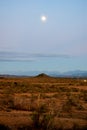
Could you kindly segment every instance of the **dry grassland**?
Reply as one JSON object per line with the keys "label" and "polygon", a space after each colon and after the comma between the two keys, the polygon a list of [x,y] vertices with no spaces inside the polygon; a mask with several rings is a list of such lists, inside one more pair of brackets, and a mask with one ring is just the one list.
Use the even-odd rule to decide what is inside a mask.
{"label": "dry grassland", "polygon": [[84,82],[84,79],[76,78],[57,78],[49,77],[45,75],[40,75],[36,77],[8,77],[0,77],[0,130],[28,130],[78,130],[87,129],[87,82]]}

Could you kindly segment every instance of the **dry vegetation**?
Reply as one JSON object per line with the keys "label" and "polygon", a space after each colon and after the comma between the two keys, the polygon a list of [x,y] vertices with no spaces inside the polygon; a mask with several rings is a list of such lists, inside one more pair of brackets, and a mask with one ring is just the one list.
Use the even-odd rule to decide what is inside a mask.
{"label": "dry vegetation", "polygon": [[19,77],[0,77],[0,130],[28,130],[80,130],[87,129],[87,82],[84,82],[84,79],[74,78],[55,78],[49,77],[45,75],[40,75],[36,77],[26,78],[28,77],[23,77],[17,78]]}

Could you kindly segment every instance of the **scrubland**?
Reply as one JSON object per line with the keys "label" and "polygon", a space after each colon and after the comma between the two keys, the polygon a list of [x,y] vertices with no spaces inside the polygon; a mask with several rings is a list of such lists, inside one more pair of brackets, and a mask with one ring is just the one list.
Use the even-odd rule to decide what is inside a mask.
{"label": "scrubland", "polygon": [[87,84],[86,79],[82,78],[55,78],[44,75],[38,75],[40,76],[32,77],[0,77],[0,130],[6,129],[7,130],[86,130],[87,128]]}

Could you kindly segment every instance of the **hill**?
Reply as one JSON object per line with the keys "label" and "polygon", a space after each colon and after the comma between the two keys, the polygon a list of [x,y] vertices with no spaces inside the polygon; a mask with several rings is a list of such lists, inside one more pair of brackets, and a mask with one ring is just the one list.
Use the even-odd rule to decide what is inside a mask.
{"label": "hill", "polygon": [[38,75],[35,77],[46,78],[50,78],[50,76],[44,73],[42,73]]}

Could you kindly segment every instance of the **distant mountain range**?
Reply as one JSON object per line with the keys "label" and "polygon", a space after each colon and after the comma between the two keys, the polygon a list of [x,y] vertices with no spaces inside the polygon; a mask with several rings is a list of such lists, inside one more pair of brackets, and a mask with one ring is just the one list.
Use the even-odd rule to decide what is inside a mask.
{"label": "distant mountain range", "polygon": [[53,76],[58,77],[87,77],[87,71],[83,71],[78,70],[74,71],[71,71],[60,73],[57,74],[57,73],[50,74]]}
{"label": "distant mountain range", "polygon": [[75,70],[77,71],[70,71],[61,73],[57,71],[42,71],[44,72],[40,71],[33,71],[21,72],[17,72],[6,74],[1,74],[0,77],[3,76],[35,76],[40,74],[43,73],[53,77],[87,77],[87,71]]}

